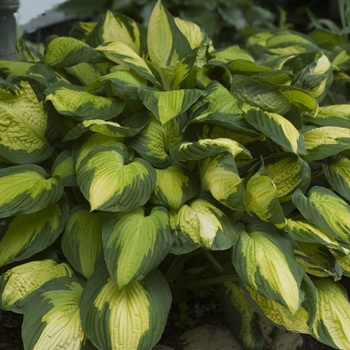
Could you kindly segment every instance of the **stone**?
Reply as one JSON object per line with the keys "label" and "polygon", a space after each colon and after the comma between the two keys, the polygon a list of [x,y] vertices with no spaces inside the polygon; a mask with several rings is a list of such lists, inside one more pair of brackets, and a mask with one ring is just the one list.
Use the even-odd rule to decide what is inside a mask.
{"label": "stone", "polygon": [[229,330],[226,328],[216,326],[208,325],[204,325],[191,330],[187,331],[180,336],[180,340],[184,343],[184,350],[243,350],[239,343],[231,336]]}

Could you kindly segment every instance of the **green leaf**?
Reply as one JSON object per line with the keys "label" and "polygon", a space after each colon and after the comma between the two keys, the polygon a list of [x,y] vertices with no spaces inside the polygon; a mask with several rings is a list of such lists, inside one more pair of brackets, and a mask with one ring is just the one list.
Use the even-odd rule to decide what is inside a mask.
{"label": "green leaf", "polygon": [[287,152],[273,155],[270,157],[265,159],[265,169],[275,186],[277,191],[277,196],[280,202],[285,202],[291,200],[293,194],[296,188],[300,188],[304,193],[310,184],[311,176],[311,172],[308,164],[296,154]]}
{"label": "green leaf", "polygon": [[68,219],[69,211],[69,207],[65,199],[53,204],[32,214],[26,214],[18,215],[5,221],[5,227],[1,227],[0,238],[0,266],[28,258],[50,246],[58,237],[62,232]]}
{"label": "green leaf", "polygon": [[266,317],[276,325],[281,326],[289,331],[307,334],[312,334],[310,327],[314,321],[316,309],[316,291],[310,279],[305,274],[303,279],[302,288],[305,292],[306,296],[302,304],[294,314],[287,308],[275,301],[270,300],[257,292],[255,289],[245,285],[244,287],[246,291],[246,296],[261,316]]}
{"label": "green leaf", "polygon": [[305,142],[307,153],[306,155],[303,155],[303,159],[308,162],[315,160],[323,159],[336,154],[342,151],[350,148],[350,129],[342,127],[334,127],[330,126],[314,127],[307,126],[302,132]]}
{"label": "green leaf", "polygon": [[130,18],[119,13],[115,15],[110,11],[108,10],[100,19],[99,21],[86,39],[88,44],[95,47],[103,43],[116,42],[120,42],[126,45],[140,56],[144,56],[146,49],[145,44],[147,32],[145,28]]}
{"label": "green leaf", "polygon": [[77,187],[75,168],[74,170],[74,164],[70,149],[66,149],[66,150],[60,153],[56,158],[52,166],[51,173],[53,177],[60,177],[65,187]]}
{"label": "green leaf", "polygon": [[201,99],[196,102],[192,109],[196,116],[203,114],[216,113],[239,115],[242,114],[239,102],[223,85],[216,81],[211,81],[206,88],[207,94]]}
{"label": "green leaf", "polygon": [[298,242],[298,249],[295,251],[296,255],[296,259],[303,268],[305,272],[311,275],[321,277],[327,277],[331,276],[336,281],[340,280],[342,276],[342,270],[339,264],[336,259],[326,247],[321,244],[310,243]]}
{"label": "green leaf", "polygon": [[63,193],[63,185],[60,178],[48,178],[46,171],[41,167],[37,165],[32,165],[19,165],[6,168],[0,170],[0,191],[1,195],[0,202],[0,218],[8,217],[17,214],[30,214],[38,211],[58,201],[61,197]]}
{"label": "green leaf", "polygon": [[215,50],[210,53],[212,57],[210,61],[210,63],[214,63],[218,62],[223,63],[228,63],[234,61],[245,61],[254,63],[254,59],[249,53],[242,49],[237,45],[232,45],[216,50]]}
{"label": "green leaf", "polygon": [[119,95],[127,97],[133,99],[138,99],[138,87],[147,85],[147,80],[145,79],[135,72],[131,70],[117,70],[112,72],[101,77],[90,84],[86,89],[87,92],[90,92],[104,86],[109,83],[117,91]]}
{"label": "green leaf", "polygon": [[259,222],[255,222],[247,226],[247,232],[242,225],[240,229],[240,235],[236,243],[233,247],[231,260],[242,282],[270,301],[277,302],[288,309],[291,314],[295,314],[299,308],[303,299],[303,294],[300,289],[303,276],[303,272],[299,264],[295,261],[292,243],[289,239],[281,235],[279,231],[271,225]]}
{"label": "green leaf", "polygon": [[147,162],[141,158],[136,158],[129,162],[122,155],[123,148],[120,149],[116,143],[115,147],[101,147],[90,152],[82,161],[77,170],[77,181],[80,189],[86,199],[90,202],[91,210],[118,211],[128,211],[145,204],[149,199],[153,190],[156,179],[156,174],[154,168]]}
{"label": "green leaf", "polygon": [[269,112],[277,114],[282,115],[282,116],[290,110],[291,106],[289,99],[284,96],[280,91],[268,84],[260,82],[249,77],[242,75],[237,74],[233,76],[231,88],[231,91],[236,98],[240,101],[244,103],[254,107],[259,107],[255,109],[261,109],[265,112]]}
{"label": "green leaf", "polygon": [[121,113],[124,107],[124,102],[116,98],[109,98],[95,95],[91,93],[84,91],[85,88],[61,82],[50,87],[45,91],[46,95],[46,99],[52,102],[55,108],[60,114],[69,116],[78,121],[83,121],[87,119],[98,119],[107,120],[115,117]]}
{"label": "green leaf", "polygon": [[316,225],[338,240],[344,247],[349,248],[350,246],[349,240],[350,232],[350,206],[341,198],[332,191],[326,188],[318,186],[314,186],[308,191],[307,196],[304,196],[300,190],[296,190],[293,196],[293,202],[305,218],[311,223]]}
{"label": "green leaf", "polygon": [[29,68],[35,64],[36,63],[30,62],[20,62],[5,60],[0,60],[0,70],[2,77],[3,75],[10,76],[24,76],[26,75]]}
{"label": "green leaf", "polygon": [[230,325],[230,329],[233,334],[247,350],[262,349],[264,341],[261,329],[258,323],[258,316],[249,302],[239,285],[233,282],[226,282],[224,285],[224,292],[222,296],[220,295],[220,300],[223,305],[223,309]]}
{"label": "green leaf", "polygon": [[188,168],[178,165],[173,165],[165,169],[156,169],[157,178],[150,202],[155,204],[162,205],[168,208],[179,210],[182,205],[190,199],[197,195],[199,193],[200,187],[198,179]]}
{"label": "green leaf", "polygon": [[154,117],[151,115],[150,121],[146,127],[137,135],[133,139],[130,143],[129,146],[136,150],[145,160],[154,166],[160,168],[165,168],[171,165],[172,161],[167,153],[169,149],[168,150],[167,143],[169,142],[169,138],[167,138],[165,127]]}
{"label": "green leaf", "polygon": [[245,118],[250,124],[270,138],[279,145],[289,151],[297,154],[301,153],[302,154],[306,152],[303,136],[299,132],[290,121],[289,121],[281,115],[276,113],[263,111],[262,109],[244,104],[243,109]]}
{"label": "green leaf", "polygon": [[161,123],[163,125],[170,120],[183,113],[196,102],[199,98],[206,94],[202,90],[194,89],[186,89],[170,91],[157,91],[147,87],[140,87],[138,91],[140,98],[147,109],[151,111],[154,115]]}
{"label": "green leaf", "polygon": [[72,276],[73,271],[69,265],[65,263],[58,264],[56,261],[50,259],[46,259],[41,261],[33,261],[13,267],[0,276],[0,296],[1,294],[0,305],[1,309],[8,310],[19,313],[23,313],[31,293],[35,292],[42,285],[46,282],[63,276]]}
{"label": "green leaf", "polygon": [[175,161],[180,162],[184,162],[188,160],[199,160],[209,156],[213,156],[217,155],[221,153],[228,152],[235,158],[235,157],[248,159],[251,158],[250,152],[246,148],[235,141],[230,139],[221,138],[219,139],[203,139],[196,142],[183,142],[175,146],[170,149],[170,157]]}
{"label": "green leaf", "polygon": [[65,67],[65,71],[69,73],[71,75],[75,77],[80,81],[82,85],[87,85],[91,84],[101,77],[101,76],[98,65],[96,64],[91,64],[83,62],[82,63],[78,63],[77,65],[70,67]]}
{"label": "green leaf", "polygon": [[314,118],[306,118],[306,122],[307,121],[313,124],[325,126],[330,126],[346,128],[350,128],[350,117],[349,119],[350,114],[349,110],[350,106],[349,104],[342,104],[340,105],[334,104],[327,106],[321,106],[318,112]]}
{"label": "green leaf", "polygon": [[134,71],[140,76],[154,84],[157,85],[158,83],[156,78],[149,67],[146,61],[142,58],[126,44],[122,42],[113,41],[108,43],[102,44],[95,49],[99,51],[106,56],[109,60],[118,64],[122,64],[126,65],[130,69]]}
{"label": "green leaf", "polygon": [[148,216],[143,208],[138,208],[125,213],[119,213],[111,215],[102,225],[102,233],[105,261],[110,275],[120,289],[127,285],[141,280],[163,260],[170,250],[173,240],[170,230],[168,211],[162,207],[154,207]]}
{"label": "green leaf", "polygon": [[320,341],[332,347],[339,349],[346,349],[350,342],[350,306],[349,301],[343,289],[339,284],[328,279],[323,278],[313,282],[317,292],[317,307],[316,318],[313,327],[314,336]]}
{"label": "green leaf", "polygon": [[312,40],[305,35],[292,31],[283,30],[273,33],[275,34],[267,33],[270,35],[267,39],[264,46],[271,53],[279,55],[296,54],[313,50],[318,50],[318,47],[312,41]]}
{"label": "green leaf", "polygon": [[243,184],[243,180],[240,178],[239,173],[232,155],[228,153],[223,153],[213,157],[208,157],[203,160],[200,170],[201,176],[201,187],[203,191],[209,191],[216,200],[229,208],[234,210],[242,207],[245,197],[245,190]]}
{"label": "green leaf", "polygon": [[191,47],[188,41],[176,24],[174,19],[168,11],[162,4],[161,1],[157,1],[150,17],[147,38],[147,45],[150,58],[153,63],[158,67],[167,67],[176,65],[191,52]]}
{"label": "green leaf", "polygon": [[77,278],[69,277],[63,277],[50,281],[46,282],[40,289],[38,294],[30,301],[25,310],[22,328],[22,337],[25,349],[38,349],[47,350],[57,348],[82,349],[86,341],[86,337],[82,327],[79,311],[80,298],[84,288],[82,284]]}
{"label": "green leaf", "polygon": [[237,229],[235,224],[218,208],[206,200],[202,199],[196,199],[191,202],[182,206],[178,212],[174,211],[169,212],[171,227],[173,231],[175,240],[171,252],[175,254],[182,254],[190,252],[199,247],[209,250],[224,250],[228,249],[233,245],[237,238]]}
{"label": "green leaf", "polygon": [[335,190],[339,194],[347,200],[350,201],[350,159],[348,155],[339,154],[331,159],[331,161],[327,164],[322,164],[323,169],[327,180]]}
{"label": "green leaf", "polygon": [[203,44],[211,44],[211,41],[207,34],[200,26],[195,23],[191,21],[185,20],[179,17],[175,17],[174,19],[176,25],[189,42],[191,49],[195,49]]}
{"label": "green leaf", "polygon": [[144,280],[128,285],[121,289],[117,285],[109,276],[106,268],[102,265],[90,278],[82,295],[80,307],[81,318],[84,330],[89,338],[95,346],[101,349],[110,350],[151,349],[159,340],[162,334],[167,321],[167,317],[171,306],[171,293],[166,281],[159,271],[156,270],[150,273]]}
{"label": "green leaf", "polygon": [[68,141],[80,137],[84,132],[91,131],[99,133],[108,136],[120,138],[126,137],[130,137],[134,136],[140,132],[148,123],[150,118],[146,113],[140,112],[126,118],[120,118],[120,121],[116,117],[116,122],[105,121],[100,119],[85,120],[78,124],[71,130],[67,133],[63,140],[64,141]]}
{"label": "green leaf", "polygon": [[84,135],[80,138],[74,142],[72,152],[73,160],[75,164],[76,171],[80,166],[83,159],[93,150],[99,147],[108,147],[117,145],[117,146],[122,153],[127,159],[128,163],[134,156],[134,155],[131,149],[124,145],[120,139],[118,138],[108,136],[97,133],[91,133],[93,134]]}
{"label": "green leaf", "polygon": [[262,220],[273,224],[280,228],[284,226],[284,219],[285,221],[283,210],[279,202],[277,188],[263,165],[262,165],[258,171],[248,180],[246,187],[246,206],[247,210],[254,213]]}
{"label": "green leaf", "polygon": [[70,216],[61,239],[61,244],[63,253],[69,263],[73,266],[75,270],[88,279],[100,264],[103,263],[102,240],[102,218],[100,213],[92,213],[83,205],[74,207],[71,211]]}
{"label": "green leaf", "polygon": [[47,115],[42,102],[39,102],[33,89],[27,81],[22,81],[14,87],[13,93],[3,85],[0,79],[0,124],[0,154],[14,163],[26,164],[27,163],[43,161],[49,157],[53,151],[48,139],[48,135],[51,129],[50,120]]}
{"label": "green leaf", "polygon": [[298,242],[313,243],[320,244],[333,249],[340,252],[340,253],[345,254],[346,250],[341,245],[335,238],[317,226],[305,220],[293,220],[289,218],[286,218],[285,223],[285,230],[292,238]]}
{"label": "green leaf", "polygon": [[91,63],[98,62],[102,62],[105,60],[103,55],[83,42],[74,38],[61,36],[63,37],[51,37],[46,45],[45,54],[44,60],[45,64],[51,67],[56,68],[70,67],[83,62],[87,62]]}

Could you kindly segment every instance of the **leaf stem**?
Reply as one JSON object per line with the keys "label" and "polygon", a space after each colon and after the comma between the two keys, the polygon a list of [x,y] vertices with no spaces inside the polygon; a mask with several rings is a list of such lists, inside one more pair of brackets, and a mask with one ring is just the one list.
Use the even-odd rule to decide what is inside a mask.
{"label": "leaf stem", "polygon": [[212,265],[217,272],[221,275],[222,274],[224,270],[221,265],[218,261],[213,255],[212,253],[206,250],[203,250],[203,253],[204,255]]}
{"label": "leaf stem", "polygon": [[192,290],[197,289],[199,288],[213,285],[232,281],[238,281],[238,276],[236,275],[221,275],[223,276],[211,277],[207,278],[193,281],[185,284],[185,290]]}

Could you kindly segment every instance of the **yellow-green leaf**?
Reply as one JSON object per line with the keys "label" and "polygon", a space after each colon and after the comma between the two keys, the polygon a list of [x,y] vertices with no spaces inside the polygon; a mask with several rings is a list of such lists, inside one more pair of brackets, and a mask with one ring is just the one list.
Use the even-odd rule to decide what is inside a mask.
{"label": "yellow-green leaf", "polygon": [[143,208],[138,208],[125,213],[119,213],[108,216],[102,225],[102,233],[105,261],[110,275],[116,283],[119,288],[141,280],[163,260],[170,250],[173,240],[170,229],[168,211],[162,207],[154,207],[148,216]]}
{"label": "yellow-green leaf", "polygon": [[108,274],[106,267],[102,265],[90,278],[82,295],[80,307],[81,317],[84,330],[89,338],[98,348],[106,350],[132,350],[151,349],[159,340],[166,324],[171,302],[171,293],[168,284],[159,271],[155,270],[141,281],[130,284],[120,289]]}

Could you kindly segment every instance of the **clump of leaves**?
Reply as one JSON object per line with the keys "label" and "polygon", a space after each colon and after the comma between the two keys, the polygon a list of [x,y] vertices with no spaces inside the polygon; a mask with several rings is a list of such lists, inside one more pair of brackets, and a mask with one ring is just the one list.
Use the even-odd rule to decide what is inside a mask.
{"label": "clump of leaves", "polygon": [[[254,1],[248,0],[193,0],[189,1],[169,0],[163,0],[163,4],[172,15],[195,23],[205,30],[216,45],[224,46],[233,42],[242,42],[249,36],[262,31],[274,28],[274,15],[268,10],[260,6],[256,5]],[[103,0],[98,2],[89,0],[82,2],[78,0],[69,0],[59,6],[59,10],[71,14],[101,14],[108,10],[115,12],[122,13],[148,26],[149,18],[153,8],[156,4],[156,0]]]}
{"label": "clump of leaves", "polygon": [[[261,33],[249,38],[245,50],[235,45],[216,50],[205,32],[193,23],[171,16],[159,0],[153,9],[147,29],[127,17],[107,12],[97,24],[80,23],[79,37],[50,37],[42,58],[21,43],[18,47],[21,62],[1,61],[0,100],[0,216],[2,224],[0,238],[0,308],[24,314],[22,337],[26,349],[50,349],[62,346],[74,349],[93,347],[100,349],[151,349],[159,340],[165,327],[173,295],[178,301],[184,291],[217,284],[234,332],[245,349],[261,349],[263,345],[255,320],[259,315],[288,330],[308,334],[335,348],[346,349],[350,341],[350,304],[339,281],[350,276],[350,128],[350,106],[343,91],[349,85],[347,38],[331,33],[325,36],[318,30],[308,36],[285,30]],[[340,95],[342,103],[334,103]]]}

